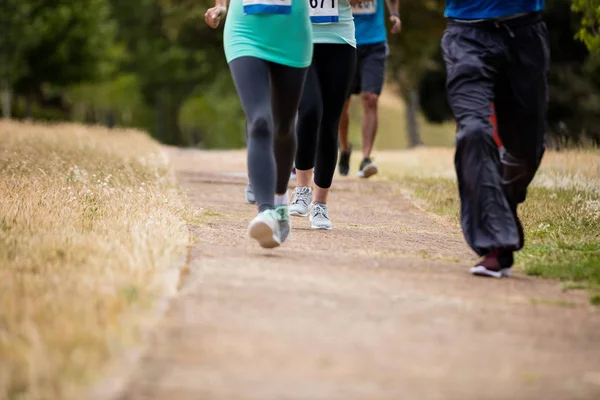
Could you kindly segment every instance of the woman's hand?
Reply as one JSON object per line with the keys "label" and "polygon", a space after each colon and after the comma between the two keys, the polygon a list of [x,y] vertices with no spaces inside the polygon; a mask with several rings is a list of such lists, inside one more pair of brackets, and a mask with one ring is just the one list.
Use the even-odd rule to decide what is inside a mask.
{"label": "woman's hand", "polygon": [[226,15],[227,11],[226,7],[222,6],[216,6],[207,10],[205,14],[205,20],[208,26],[214,29],[218,27],[222,18]]}

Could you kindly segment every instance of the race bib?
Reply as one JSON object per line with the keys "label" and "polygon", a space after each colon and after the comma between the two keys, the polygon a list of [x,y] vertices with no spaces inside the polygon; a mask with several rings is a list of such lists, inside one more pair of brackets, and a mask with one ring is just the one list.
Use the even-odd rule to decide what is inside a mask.
{"label": "race bib", "polygon": [[291,14],[292,0],[243,0],[243,9],[245,14]]}
{"label": "race bib", "polygon": [[372,1],[364,2],[360,2],[352,7],[352,11],[353,15],[364,15],[375,14],[377,9],[377,0],[370,0]]}
{"label": "race bib", "polygon": [[339,17],[338,0],[308,0],[310,7],[310,18],[312,23],[334,23],[339,22]]}

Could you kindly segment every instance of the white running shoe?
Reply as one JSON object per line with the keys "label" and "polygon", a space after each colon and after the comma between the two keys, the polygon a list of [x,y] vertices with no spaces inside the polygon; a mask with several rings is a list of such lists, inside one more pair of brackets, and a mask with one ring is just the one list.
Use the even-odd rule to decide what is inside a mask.
{"label": "white running shoe", "polygon": [[332,223],[328,216],[328,209],[326,204],[320,203],[312,203],[310,210],[310,217],[309,217],[312,229],[317,229],[332,230]]}
{"label": "white running shoe", "polygon": [[370,158],[364,158],[360,165],[359,171],[356,175],[360,178],[368,178],[376,174],[377,174],[378,170],[377,166],[372,161]]}
{"label": "white running shoe", "polygon": [[273,209],[269,209],[258,214],[250,223],[248,229],[249,236],[258,241],[263,248],[274,248],[280,246],[281,242],[281,238],[279,218],[279,214]]}
{"label": "white running shoe", "polygon": [[294,197],[292,202],[289,208],[289,214],[293,216],[305,217],[308,216],[309,211],[309,207],[312,201],[312,189],[308,187],[295,187]]}

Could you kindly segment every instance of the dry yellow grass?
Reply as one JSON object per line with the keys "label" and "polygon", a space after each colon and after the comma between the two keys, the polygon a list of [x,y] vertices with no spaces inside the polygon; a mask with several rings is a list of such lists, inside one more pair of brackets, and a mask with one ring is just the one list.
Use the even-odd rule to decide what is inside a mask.
{"label": "dry yellow grass", "polygon": [[138,324],[155,299],[165,291],[160,272],[181,260],[189,239],[184,220],[185,204],[160,146],[143,133],[68,125],[48,126],[0,122],[0,350],[0,399],[65,399],[74,397],[77,387],[99,376],[102,366],[127,343],[136,339]]}

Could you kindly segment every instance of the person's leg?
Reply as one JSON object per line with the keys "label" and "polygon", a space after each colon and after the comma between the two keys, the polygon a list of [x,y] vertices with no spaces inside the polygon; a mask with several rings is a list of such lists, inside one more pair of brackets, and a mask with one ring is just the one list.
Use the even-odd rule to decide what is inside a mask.
{"label": "person's leg", "polygon": [[241,57],[232,61],[229,65],[236,89],[246,116],[248,174],[258,207],[259,212],[274,208],[274,198],[276,173],[275,166],[275,159],[273,149],[273,124],[271,110],[271,96],[269,72],[269,62],[253,57]]}
{"label": "person's leg", "polygon": [[512,30],[515,37],[506,36],[506,40],[510,53],[510,62],[497,84],[495,109],[497,118],[498,134],[503,146],[500,159],[502,167],[502,181],[506,195],[518,225],[520,238],[518,249],[524,246],[524,235],[517,214],[517,206],[525,200],[528,186],[532,180],[540,164],[545,148],[547,99],[548,94],[547,77],[549,62],[549,53],[547,31],[544,22],[538,23]]}
{"label": "person's leg", "polygon": [[364,177],[368,177],[377,173],[377,169],[370,159],[375,142],[378,128],[378,100],[382,90],[385,76],[385,62],[387,55],[387,42],[370,45],[364,59],[362,69],[361,94],[361,98],[364,111],[362,131],[362,138],[363,160],[361,164],[359,176]]}
{"label": "person's leg", "polygon": [[306,68],[294,68],[272,63],[271,66],[271,87],[272,109],[275,139],[274,144],[274,150],[277,168],[276,194],[281,195],[287,193],[288,185],[294,162],[294,157],[296,153],[296,141],[295,128],[296,116],[299,106],[308,69]]}
{"label": "person's leg", "polygon": [[356,55],[357,64],[352,82],[350,93],[345,103],[341,118],[338,137],[340,148],[339,173],[343,176],[347,176],[350,169],[350,159],[352,151],[352,146],[349,140],[349,134],[350,120],[349,111],[352,95],[359,95],[361,92],[361,73],[362,57],[361,46],[357,46],[357,57]]}
{"label": "person's leg", "polygon": [[[500,69],[505,61],[505,50],[501,31],[490,32],[472,26],[450,25],[442,38],[442,45],[447,72],[447,85],[449,102],[457,123],[455,163],[461,202],[461,223],[464,236],[471,248],[480,256],[496,257],[499,249],[516,249],[520,243],[517,225],[504,192],[500,170],[499,152],[493,137],[493,128],[490,121],[491,109],[490,105],[494,98],[494,86]],[[497,264],[489,268],[501,269]]]}
{"label": "person's leg", "polygon": [[323,107],[323,113],[318,133],[314,180],[315,185],[314,196],[314,202],[310,212],[311,225],[313,229],[332,229],[332,224],[328,214],[327,199],[335,171],[337,160],[337,139],[340,119],[352,82],[356,66],[356,49],[350,45],[342,44],[320,44],[315,46],[315,52],[316,66]]}
{"label": "person's leg", "polygon": [[349,117],[349,109],[351,101],[351,97],[348,97],[345,102],[344,106],[340,120],[339,129],[339,142],[340,148],[342,152],[350,152],[349,131],[349,126],[350,122]]}
{"label": "person's leg", "polygon": [[[296,134],[297,134],[298,144],[295,161],[296,169],[296,187],[293,201],[290,207],[290,214],[296,216],[304,217],[308,215],[310,205],[312,201],[312,181],[317,143],[317,137],[322,115],[323,104],[321,98],[321,93],[318,82],[316,67],[316,55],[313,53],[313,62],[308,72],[298,111],[297,129]],[[317,47],[315,44],[315,51]]]}
{"label": "person's leg", "polygon": [[315,191],[314,198],[315,202],[326,203],[329,189],[331,186],[337,161],[337,139],[341,115],[351,87],[356,67],[356,49],[350,45],[342,44],[321,44],[315,46],[315,50],[317,63],[316,68],[322,100],[323,113],[318,133],[318,137],[315,168]]}
{"label": "person's leg", "polygon": [[291,229],[288,206],[289,202],[288,194],[288,184],[293,166],[296,149],[295,120],[306,76],[307,68],[297,68],[271,63],[270,65],[272,112],[274,124],[274,150],[277,169],[277,176],[275,190],[275,204],[279,227],[279,239],[282,243],[287,239]]}

